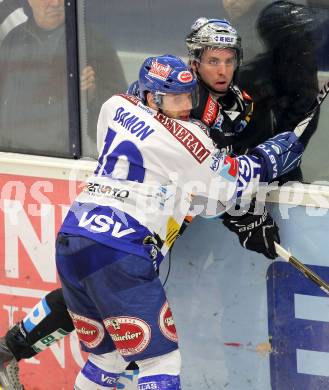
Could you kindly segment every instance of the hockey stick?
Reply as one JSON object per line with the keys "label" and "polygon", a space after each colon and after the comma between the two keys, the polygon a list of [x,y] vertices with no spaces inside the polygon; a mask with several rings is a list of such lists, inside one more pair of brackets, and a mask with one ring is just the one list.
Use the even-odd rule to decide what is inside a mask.
{"label": "hockey stick", "polygon": [[302,263],[296,258],[293,256],[285,249],[277,243],[275,243],[275,248],[278,255],[285,260],[295,267],[298,270],[304,274],[307,278],[311,280],[320,287],[320,289],[326,293],[328,296],[329,294],[329,284],[323,280],[320,276],[313,271]]}
{"label": "hockey stick", "polygon": [[315,102],[302,121],[298,123],[294,130],[295,136],[300,137],[303,133],[306,128],[325,99],[328,96],[329,92],[329,79],[322,87],[319,92],[318,94]]}

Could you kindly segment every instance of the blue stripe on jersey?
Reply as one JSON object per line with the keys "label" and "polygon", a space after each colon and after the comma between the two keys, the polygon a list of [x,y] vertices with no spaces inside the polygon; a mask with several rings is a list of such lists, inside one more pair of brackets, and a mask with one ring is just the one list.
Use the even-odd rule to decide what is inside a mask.
{"label": "blue stripe on jersey", "polygon": [[164,390],[168,389],[173,390],[181,390],[180,378],[179,376],[171,375],[161,374],[159,375],[155,375],[144,377],[139,378],[138,383],[138,389],[141,390],[146,390],[150,389],[155,390]]}
{"label": "blue stripe on jersey", "polygon": [[[94,203],[82,203],[74,201],[61,227],[60,232],[87,237],[95,241],[119,250],[146,258],[150,260],[151,255],[152,245],[144,245],[143,241],[145,237],[154,235],[146,228],[135,219],[122,211],[112,207],[99,205]],[[157,261],[163,260],[158,257]]]}
{"label": "blue stripe on jersey", "polygon": [[109,388],[115,388],[120,375],[121,374],[107,372],[98,367],[90,361],[88,360],[82,370],[83,375],[84,375],[91,381],[101,386]]}

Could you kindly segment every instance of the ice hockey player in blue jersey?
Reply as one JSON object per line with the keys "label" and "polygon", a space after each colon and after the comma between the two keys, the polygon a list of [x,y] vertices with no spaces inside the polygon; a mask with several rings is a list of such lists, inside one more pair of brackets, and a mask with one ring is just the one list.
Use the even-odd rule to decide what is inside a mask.
{"label": "ice hockey player in blue jersey", "polygon": [[139,79],[141,99],[128,95],[116,95],[104,103],[100,113],[97,130],[99,153],[97,169],[71,207],[58,235],[56,246],[56,261],[66,303],[84,351],[90,352],[88,360],[76,379],[75,389],[86,390],[103,387],[94,376],[95,368],[107,378],[106,388],[115,388],[118,377],[129,361],[137,361],[139,368],[139,389],[180,390],[180,377],[181,361],[175,325],[165,293],[156,271],[175,238],[193,200],[198,196],[206,211],[209,197],[219,201],[223,208],[239,193],[254,191],[258,182],[270,182],[281,174],[298,166],[303,149],[293,133],[288,132],[267,141],[255,148],[250,155],[231,158],[216,149],[202,126],[188,120],[191,109],[197,104],[197,82],[187,66],[179,59],[170,55],[148,58],[141,67]]}

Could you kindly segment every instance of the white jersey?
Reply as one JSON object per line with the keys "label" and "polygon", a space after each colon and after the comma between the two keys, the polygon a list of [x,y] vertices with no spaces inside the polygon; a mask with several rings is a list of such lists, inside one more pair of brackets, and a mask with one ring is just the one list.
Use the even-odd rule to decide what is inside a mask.
{"label": "white jersey", "polygon": [[[145,257],[161,259],[175,240],[181,225],[193,202],[194,214],[205,213],[218,213],[218,203],[225,211],[225,205],[235,197],[239,185],[245,190],[259,180],[259,162],[257,158],[244,156],[236,159],[225,156],[216,149],[211,140],[198,124],[171,119],[147,107],[136,97],[128,95],[115,95],[103,104],[99,117],[97,131],[99,154],[97,169],[73,204],[61,228],[62,232],[81,235],[123,251]],[[212,202],[206,203],[211,198]]]}

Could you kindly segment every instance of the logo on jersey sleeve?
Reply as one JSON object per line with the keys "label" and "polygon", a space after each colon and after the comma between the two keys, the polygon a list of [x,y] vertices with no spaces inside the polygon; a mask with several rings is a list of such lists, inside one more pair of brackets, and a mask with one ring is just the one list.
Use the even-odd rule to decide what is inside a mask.
{"label": "logo on jersey sleeve", "polygon": [[229,181],[234,181],[236,178],[238,174],[239,164],[237,159],[229,156],[226,156],[221,170],[220,171],[220,175]]}
{"label": "logo on jersey sleeve", "polygon": [[144,351],[147,347],[151,339],[151,329],[149,325],[144,321],[138,318],[132,317],[111,317],[104,320],[104,324],[114,343],[119,353],[124,356],[128,356],[136,354]]}
{"label": "logo on jersey sleeve", "polygon": [[210,169],[215,172],[217,172],[222,164],[226,156],[226,153],[221,150],[216,150],[215,153],[213,153],[211,157],[212,159],[210,166]]}
{"label": "logo on jersey sleeve", "polygon": [[174,342],[177,342],[178,340],[176,329],[172,313],[170,308],[168,302],[164,302],[166,303],[162,306],[159,316],[159,326],[162,333],[166,338]]}
{"label": "logo on jersey sleeve", "polygon": [[105,333],[103,325],[99,322],[93,319],[88,318],[74,313],[69,311],[71,317],[77,333],[80,341],[88,348],[94,348],[98,346],[102,341]]}

